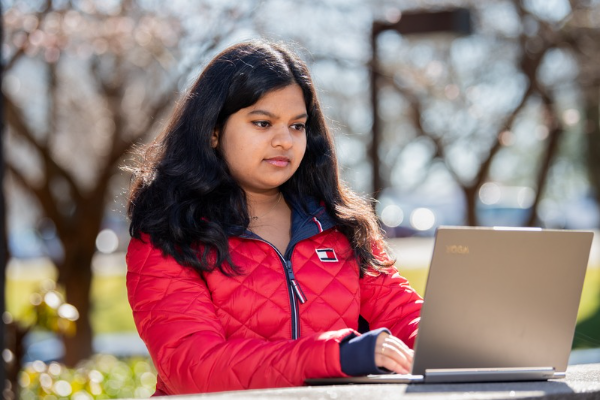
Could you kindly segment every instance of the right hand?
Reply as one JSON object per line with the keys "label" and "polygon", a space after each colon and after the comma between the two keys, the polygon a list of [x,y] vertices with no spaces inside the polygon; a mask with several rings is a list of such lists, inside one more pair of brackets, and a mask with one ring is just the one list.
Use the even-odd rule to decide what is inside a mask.
{"label": "right hand", "polygon": [[375,363],[377,367],[386,369],[399,374],[408,374],[410,373],[413,360],[414,351],[407,346],[406,344],[396,337],[391,335],[386,332],[382,332],[377,339],[375,349]]}

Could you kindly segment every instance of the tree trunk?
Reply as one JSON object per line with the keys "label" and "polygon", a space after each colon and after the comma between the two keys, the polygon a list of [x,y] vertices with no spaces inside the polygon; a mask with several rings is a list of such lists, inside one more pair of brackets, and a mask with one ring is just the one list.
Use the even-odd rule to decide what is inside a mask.
{"label": "tree trunk", "polygon": [[69,273],[62,279],[66,294],[66,301],[76,307],[81,317],[76,322],[76,333],[74,336],[64,335],[65,354],[64,359],[65,364],[69,366],[73,366],[82,359],[88,358],[93,354],[92,345],[93,334],[89,317],[91,307],[90,294],[92,279],[91,263],[94,252],[88,249],[78,248],[73,248],[69,250],[65,249],[65,253],[70,253],[69,257],[72,264],[69,268]]}
{"label": "tree trunk", "polygon": [[65,256],[63,264],[59,268],[58,282],[64,287],[66,295],[66,301],[78,309],[80,317],[76,322],[76,334],[72,336],[64,335],[63,339],[65,350],[64,363],[70,366],[75,366],[77,362],[90,357],[93,353],[92,343],[93,335],[91,324],[89,319],[91,307],[90,295],[92,282],[92,270],[91,263],[96,250],[95,245],[96,237],[100,229],[105,207],[104,201],[94,196],[90,196],[84,204],[80,204],[72,225],[73,229],[69,229],[68,234],[62,234]]}
{"label": "tree trunk", "polygon": [[587,160],[590,184],[591,184],[599,211],[600,213],[600,88],[597,86],[591,86],[585,92],[585,114],[587,122],[585,127],[587,146]]}
{"label": "tree trunk", "polygon": [[548,124],[549,134],[547,139],[545,152],[541,160],[536,183],[536,193],[528,219],[524,225],[531,227],[537,224],[537,209],[542,195],[546,187],[548,174],[554,158],[559,148],[559,144],[563,134],[563,130],[561,125],[559,116],[557,116],[553,101],[548,95],[542,95],[548,117]]}
{"label": "tree trunk", "polygon": [[478,224],[477,213],[476,215],[477,196],[479,187],[476,185],[472,187],[462,187],[465,196],[466,204],[466,215],[467,213],[466,224],[469,226],[477,226]]}
{"label": "tree trunk", "polygon": [[4,364],[4,377],[2,393],[3,399],[7,400],[18,399],[20,390],[19,379],[19,375],[22,366],[21,363],[25,353],[24,339],[30,330],[28,327],[23,327],[16,321],[13,320],[4,324],[4,331],[5,339],[3,348],[12,352],[12,359]]}

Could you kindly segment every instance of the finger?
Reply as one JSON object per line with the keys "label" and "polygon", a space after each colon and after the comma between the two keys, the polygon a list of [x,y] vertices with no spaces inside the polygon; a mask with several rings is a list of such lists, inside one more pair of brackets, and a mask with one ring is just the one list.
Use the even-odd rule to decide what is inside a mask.
{"label": "finger", "polygon": [[391,336],[391,335],[386,332],[381,332],[378,336],[376,342],[376,349],[380,349],[382,344],[384,343],[387,338]]}
{"label": "finger", "polygon": [[391,350],[384,350],[384,354],[378,353],[375,358],[376,364],[379,368],[385,368],[390,371],[396,373],[400,374],[404,374],[409,373],[409,369],[407,366],[397,362],[394,358],[386,356],[386,351],[389,353]]}
{"label": "finger", "polygon": [[387,344],[388,346],[392,346],[396,348],[408,356],[413,356],[411,355],[415,352],[413,350],[408,347],[405,343],[396,337],[392,336],[389,336],[385,338],[385,340],[380,345]]}
{"label": "finger", "polygon": [[375,362],[378,367],[386,368],[393,372],[400,373],[408,373],[412,363],[401,350],[388,343],[384,343],[384,344],[375,355]]}
{"label": "finger", "polygon": [[411,364],[413,362],[412,361],[414,357],[414,351],[407,346],[403,341],[398,338],[394,336],[388,336],[384,342],[394,346],[398,348],[404,355]]}
{"label": "finger", "polygon": [[382,367],[397,374],[410,374],[410,369],[403,366],[399,364],[393,360],[388,358],[384,363]]}
{"label": "finger", "polygon": [[401,366],[406,371],[410,370],[412,363],[412,355],[409,353],[405,353],[404,349],[396,347],[396,343],[392,344],[387,342],[382,345],[382,355],[386,358],[391,359],[395,363]]}
{"label": "finger", "polygon": [[382,367],[394,372],[403,374],[407,373],[411,370],[414,352],[400,339],[391,335],[386,332],[382,332],[377,339],[375,350],[375,362],[378,367]]}
{"label": "finger", "polygon": [[391,335],[386,338],[386,341],[390,342],[391,341],[395,343],[398,347],[403,349],[404,352],[408,354],[409,352],[411,355],[415,352],[407,346],[403,341],[396,337]]}

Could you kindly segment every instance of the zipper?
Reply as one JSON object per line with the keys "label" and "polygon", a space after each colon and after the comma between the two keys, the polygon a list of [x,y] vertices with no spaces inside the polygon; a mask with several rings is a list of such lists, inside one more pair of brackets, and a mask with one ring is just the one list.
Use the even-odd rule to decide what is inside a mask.
{"label": "zipper", "polygon": [[298,282],[296,281],[295,276],[293,272],[291,261],[285,261],[285,265],[287,276],[297,297],[297,298],[302,305],[306,302],[306,297],[303,292]]}
{"label": "zipper", "polygon": [[298,302],[302,304],[306,303],[306,297],[297,281],[293,272],[291,261],[287,261],[285,258],[277,248],[267,241],[263,239],[254,237],[246,237],[247,239],[260,241],[268,245],[273,248],[279,257],[284,269],[290,302],[292,318],[291,317],[292,333],[292,339],[295,340],[300,337],[300,319],[299,315]]}

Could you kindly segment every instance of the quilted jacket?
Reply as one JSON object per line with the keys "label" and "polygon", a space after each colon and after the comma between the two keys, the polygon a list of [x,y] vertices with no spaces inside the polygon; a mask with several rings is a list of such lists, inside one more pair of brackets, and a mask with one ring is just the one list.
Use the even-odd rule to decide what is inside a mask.
{"label": "quilted jacket", "polygon": [[190,268],[183,267],[151,244],[148,236],[131,240],[127,255],[127,282],[128,296],[138,331],[145,343],[158,371],[157,395],[208,392],[254,388],[299,386],[308,378],[346,376],[341,369],[339,344],[347,335],[357,334],[359,315],[368,321],[371,329],[385,327],[412,347],[415,339],[422,300],[396,271],[359,278],[359,266],[348,240],[336,227],[323,208],[313,205],[309,213],[293,204],[292,240],[285,254],[252,233],[229,237],[231,259],[244,271],[240,276],[228,277],[218,271],[200,274]]}

